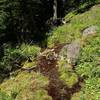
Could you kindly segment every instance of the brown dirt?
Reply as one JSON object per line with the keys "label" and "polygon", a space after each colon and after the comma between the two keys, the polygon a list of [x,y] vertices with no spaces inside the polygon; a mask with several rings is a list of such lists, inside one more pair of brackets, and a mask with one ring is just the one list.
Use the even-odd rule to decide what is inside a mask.
{"label": "brown dirt", "polygon": [[[48,93],[48,95],[49,95],[51,96],[53,100],[70,100],[72,95],[77,92],[80,91],[81,87],[80,83],[82,82],[82,79],[79,78],[79,81],[75,84],[74,84],[72,88],[68,88],[59,78],[59,74],[57,64],[57,59],[51,59],[53,60],[48,59],[44,56],[40,56],[38,60],[38,66],[37,64],[38,70],[39,72],[40,70],[40,74],[41,73],[45,76],[49,78],[50,81],[47,89]],[[55,50],[52,52],[59,53],[61,49],[64,45],[63,43],[62,45],[58,45],[53,48]]]}

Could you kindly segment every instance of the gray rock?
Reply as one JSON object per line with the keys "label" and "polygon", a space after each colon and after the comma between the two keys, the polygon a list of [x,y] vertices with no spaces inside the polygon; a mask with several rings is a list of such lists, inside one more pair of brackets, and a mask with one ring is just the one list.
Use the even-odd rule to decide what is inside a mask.
{"label": "gray rock", "polygon": [[59,56],[65,59],[67,59],[67,62],[73,65],[75,65],[76,62],[79,56],[80,52],[80,45],[79,41],[73,41],[72,43],[68,45],[68,44],[63,47],[59,55],[61,55]]}
{"label": "gray rock", "polygon": [[83,36],[85,36],[92,35],[97,33],[98,27],[96,26],[91,26],[87,28],[83,31]]}

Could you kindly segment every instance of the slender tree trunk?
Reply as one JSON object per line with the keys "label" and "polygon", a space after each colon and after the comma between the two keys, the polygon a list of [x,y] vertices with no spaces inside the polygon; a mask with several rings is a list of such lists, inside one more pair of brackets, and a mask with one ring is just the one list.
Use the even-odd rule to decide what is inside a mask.
{"label": "slender tree trunk", "polygon": [[53,20],[57,19],[57,0],[54,0],[53,9],[54,11],[53,16]]}

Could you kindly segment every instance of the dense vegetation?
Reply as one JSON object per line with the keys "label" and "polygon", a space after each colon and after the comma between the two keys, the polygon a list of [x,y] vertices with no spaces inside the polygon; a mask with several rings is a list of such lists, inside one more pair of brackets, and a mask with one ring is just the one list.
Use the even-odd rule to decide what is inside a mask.
{"label": "dense vegetation", "polygon": [[[4,42],[12,41],[12,43],[21,42],[26,42],[30,43],[32,40],[32,42],[37,40],[38,41],[46,38],[45,33],[47,30],[48,32],[48,25],[47,21],[54,16],[54,8],[53,10],[54,1],[57,1],[55,0],[27,0],[29,1],[21,0],[1,0],[0,3],[0,43],[2,44]],[[91,0],[57,0],[58,4],[57,5],[57,17],[59,18],[63,17],[65,13],[67,13],[73,9],[78,8],[78,6],[82,4],[82,5],[88,3],[86,4],[91,5],[95,3],[97,1]]]}
{"label": "dense vegetation", "polygon": [[[0,0],[0,100],[100,100],[100,46],[99,48],[100,42],[100,0],[25,0]],[[78,50],[79,48],[79,57],[73,57]],[[77,50],[75,53],[75,48]],[[69,49],[69,54],[68,52]]]}

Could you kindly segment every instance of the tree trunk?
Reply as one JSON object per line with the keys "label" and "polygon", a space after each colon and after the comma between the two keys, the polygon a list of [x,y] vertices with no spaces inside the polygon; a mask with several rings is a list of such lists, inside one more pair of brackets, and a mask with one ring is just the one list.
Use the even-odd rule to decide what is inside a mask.
{"label": "tree trunk", "polygon": [[53,9],[54,11],[53,16],[53,20],[57,19],[57,0],[54,0]]}

